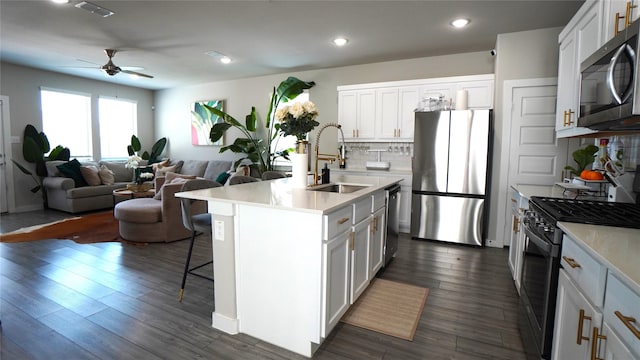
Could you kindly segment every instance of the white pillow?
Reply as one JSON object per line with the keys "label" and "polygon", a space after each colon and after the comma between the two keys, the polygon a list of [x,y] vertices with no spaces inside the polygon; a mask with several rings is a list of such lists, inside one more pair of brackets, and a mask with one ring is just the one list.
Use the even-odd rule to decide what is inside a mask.
{"label": "white pillow", "polygon": [[90,165],[88,166],[80,166],[80,171],[84,179],[90,187],[91,186],[96,186],[101,184],[101,179],[99,175],[99,171],[97,167],[95,166]]}
{"label": "white pillow", "polygon": [[113,185],[115,181],[115,177],[114,172],[109,169],[106,165],[101,165],[98,174],[102,183],[102,184],[109,185]]}

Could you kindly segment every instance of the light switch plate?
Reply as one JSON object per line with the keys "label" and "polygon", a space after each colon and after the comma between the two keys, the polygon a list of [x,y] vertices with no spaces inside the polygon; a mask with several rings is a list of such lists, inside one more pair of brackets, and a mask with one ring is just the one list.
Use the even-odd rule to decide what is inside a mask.
{"label": "light switch plate", "polygon": [[215,220],[214,223],[214,236],[215,240],[224,241],[224,222],[220,220]]}

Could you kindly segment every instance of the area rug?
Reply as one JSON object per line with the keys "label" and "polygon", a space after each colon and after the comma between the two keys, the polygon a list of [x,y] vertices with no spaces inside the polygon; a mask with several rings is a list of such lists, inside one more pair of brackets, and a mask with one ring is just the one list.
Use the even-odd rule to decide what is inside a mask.
{"label": "area rug", "polygon": [[382,279],[375,279],[355,303],[340,320],[348,324],[407,340],[412,341],[430,289]]}
{"label": "area rug", "polygon": [[24,228],[8,233],[0,234],[0,242],[20,242],[49,239],[69,239],[79,243],[109,242],[113,241],[128,242],[119,236],[118,226],[118,222],[113,215],[113,211],[107,211],[78,217],[74,217],[46,224],[33,226]]}

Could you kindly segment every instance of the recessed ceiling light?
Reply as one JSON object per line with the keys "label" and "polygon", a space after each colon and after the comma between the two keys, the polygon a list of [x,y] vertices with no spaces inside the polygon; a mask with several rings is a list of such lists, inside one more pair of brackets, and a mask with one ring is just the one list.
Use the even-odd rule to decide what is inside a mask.
{"label": "recessed ceiling light", "polygon": [[347,44],[349,40],[346,38],[342,37],[338,37],[334,39],[333,38],[333,43],[337,46],[343,46]]}
{"label": "recessed ceiling light", "polygon": [[220,62],[224,64],[229,64],[231,62],[231,58],[230,58],[226,56],[223,56],[220,58]]}
{"label": "recessed ceiling light", "polygon": [[53,2],[59,4],[64,4],[69,3],[69,0],[50,0]]}
{"label": "recessed ceiling light", "polygon": [[470,21],[468,19],[461,18],[461,19],[452,20],[451,25],[457,28],[462,28],[469,24]]}

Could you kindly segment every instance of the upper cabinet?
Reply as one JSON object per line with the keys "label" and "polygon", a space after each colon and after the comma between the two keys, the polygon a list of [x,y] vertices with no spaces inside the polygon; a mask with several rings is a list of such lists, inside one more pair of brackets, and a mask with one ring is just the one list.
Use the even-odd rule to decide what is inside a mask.
{"label": "upper cabinet", "polygon": [[609,0],[607,1],[602,1],[602,16],[603,20],[602,33],[602,43],[604,44],[616,35],[618,31],[622,31],[633,21],[637,20],[639,12],[637,8],[638,0]]}
{"label": "upper cabinet", "polygon": [[458,90],[467,90],[468,109],[493,109],[494,74],[487,75],[466,76],[354,85],[338,86],[338,121],[342,126],[346,141],[413,141],[414,117],[414,112],[423,98],[443,97],[447,101],[455,101],[455,97]]}
{"label": "upper cabinet", "polygon": [[602,10],[601,3],[591,0],[587,0],[574,17],[560,34],[559,39],[559,51],[556,124],[557,137],[566,137],[582,135],[595,132],[589,129],[577,127],[577,121],[579,114],[580,70],[580,63],[598,49],[602,43],[601,38]]}

